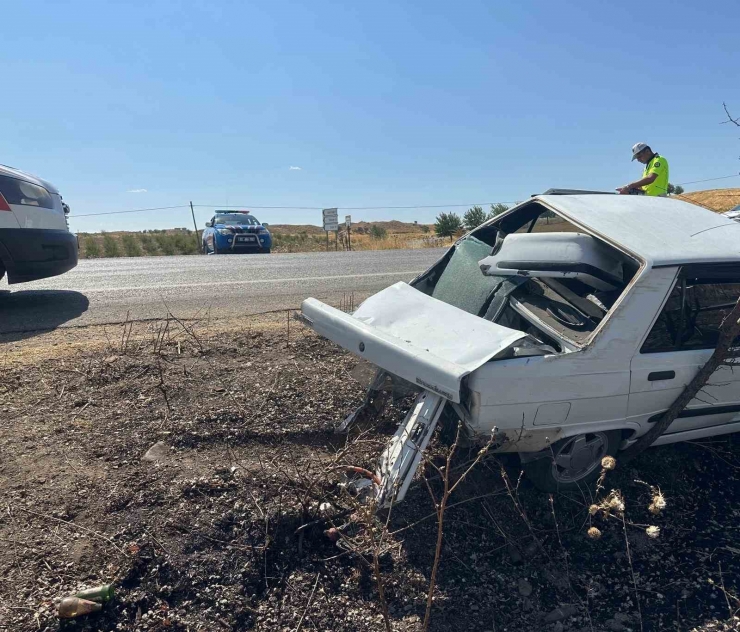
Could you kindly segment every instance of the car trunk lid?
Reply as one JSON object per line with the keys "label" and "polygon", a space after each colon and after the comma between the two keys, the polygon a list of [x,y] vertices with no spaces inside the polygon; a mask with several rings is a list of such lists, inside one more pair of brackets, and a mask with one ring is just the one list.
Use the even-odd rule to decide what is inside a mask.
{"label": "car trunk lid", "polygon": [[366,299],[354,314],[349,315],[312,298],[305,300],[302,305],[302,319],[318,333],[388,372],[456,403],[461,402],[461,387],[463,378],[515,342],[526,336],[524,332],[513,330],[475,316],[453,306],[428,296],[405,283],[400,282]]}

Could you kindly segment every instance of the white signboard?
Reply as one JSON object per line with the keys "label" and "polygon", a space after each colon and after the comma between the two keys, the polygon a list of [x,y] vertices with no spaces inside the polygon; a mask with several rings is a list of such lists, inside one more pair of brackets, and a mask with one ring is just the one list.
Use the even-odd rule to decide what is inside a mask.
{"label": "white signboard", "polygon": [[338,231],[338,212],[337,208],[332,208],[328,209],[322,209],[323,223],[323,229],[326,231]]}
{"label": "white signboard", "polygon": [[345,225],[348,230],[351,226],[351,217],[352,216],[349,215],[345,216]]}

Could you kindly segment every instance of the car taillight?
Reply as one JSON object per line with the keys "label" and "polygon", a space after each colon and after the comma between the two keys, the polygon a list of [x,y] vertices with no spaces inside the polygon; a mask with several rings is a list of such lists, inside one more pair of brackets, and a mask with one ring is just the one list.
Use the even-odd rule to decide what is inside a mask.
{"label": "car taillight", "polygon": [[6,211],[11,212],[11,209],[8,204],[4,196],[0,192],[0,211]]}

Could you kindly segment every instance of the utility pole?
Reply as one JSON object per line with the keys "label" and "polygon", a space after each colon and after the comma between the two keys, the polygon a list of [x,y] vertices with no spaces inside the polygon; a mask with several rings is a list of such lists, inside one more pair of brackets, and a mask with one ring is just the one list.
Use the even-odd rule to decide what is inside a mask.
{"label": "utility pole", "polygon": [[196,242],[196,247],[198,251],[201,251],[202,249],[196,221],[194,213],[194,209],[192,201],[190,201],[190,205],[192,217],[194,225],[195,234]]}

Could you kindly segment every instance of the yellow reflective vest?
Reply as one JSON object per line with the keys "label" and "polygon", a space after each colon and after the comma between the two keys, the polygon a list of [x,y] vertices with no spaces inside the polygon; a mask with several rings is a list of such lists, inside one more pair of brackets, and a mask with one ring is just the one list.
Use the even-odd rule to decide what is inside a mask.
{"label": "yellow reflective vest", "polygon": [[651,196],[658,196],[668,194],[669,174],[669,168],[666,158],[656,153],[651,160],[645,165],[643,173],[643,178],[655,173],[657,177],[651,184],[645,185],[642,188],[646,195]]}

